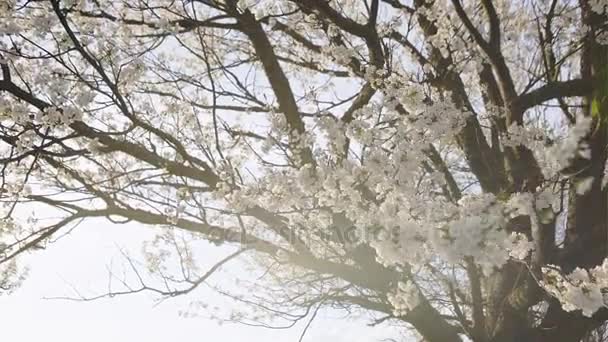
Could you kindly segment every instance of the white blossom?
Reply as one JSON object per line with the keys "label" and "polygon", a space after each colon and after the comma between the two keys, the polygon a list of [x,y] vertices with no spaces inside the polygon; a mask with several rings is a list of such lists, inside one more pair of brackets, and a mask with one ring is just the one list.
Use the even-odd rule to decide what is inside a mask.
{"label": "white blossom", "polygon": [[399,282],[396,290],[388,294],[388,299],[394,308],[393,311],[396,316],[402,316],[406,315],[409,311],[413,310],[420,302],[419,291],[416,285],[410,281],[405,282]]}

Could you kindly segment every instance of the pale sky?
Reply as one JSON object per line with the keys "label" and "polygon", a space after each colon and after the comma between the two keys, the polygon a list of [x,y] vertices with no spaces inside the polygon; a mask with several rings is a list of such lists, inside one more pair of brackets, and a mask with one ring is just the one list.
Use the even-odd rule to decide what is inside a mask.
{"label": "pale sky", "polygon": [[[200,317],[184,318],[177,313],[188,308],[188,304],[195,300],[204,300],[233,308],[236,304],[210,291],[201,290],[191,295],[170,299],[157,306],[152,295],[142,294],[103,299],[89,302],[44,299],[49,297],[66,296],[74,297],[72,286],[82,293],[90,295],[103,293],[108,281],[107,265],[124,261],[118,246],[135,253],[139,252],[142,241],[153,238],[154,228],[132,225],[115,225],[103,220],[87,221],[70,234],[42,251],[23,259],[30,267],[29,275],[22,287],[11,295],[0,296],[1,341],[23,342],[34,341],[90,342],[177,341],[181,342],[218,341],[234,342],[247,341],[298,341],[306,320],[290,330],[273,330],[234,324],[220,324],[208,318],[205,312],[199,312]],[[404,331],[385,325],[370,328],[366,325],[371,321],[363,319],[343,320],[338,312],[323,312],[313,323],[303,341],[329,341],[336,342],[381,341],[390,338],[398,339]],[[208,251],[212,255],[218,252]]]}

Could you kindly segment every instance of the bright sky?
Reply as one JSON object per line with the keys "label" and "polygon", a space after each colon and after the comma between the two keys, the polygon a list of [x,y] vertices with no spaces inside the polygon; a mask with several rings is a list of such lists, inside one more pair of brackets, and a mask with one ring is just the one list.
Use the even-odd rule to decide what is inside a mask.
{"label": "bright sky", "polygon": [[[118,247],[137,253],[143,241],[151,239],[155,229],[133,225],[114,225],[102,220],[86,222],[70,234],[42,251],[27,257],[27,263],[30,267],[29,275],[22,287],[11,295],[0,297],[1,340],[20,342],[36,341],[89,342],[123,342],[144,341],[148,342],[173,341],[185,342],[216,341],[236,342],[245,341],[297,341],[306,322],[288,330],[273,330],[233,324],[221,325],[207,317],[206,312],[200,312],[200,317],[186,318],[178,315],[180,310],[185,310],[193,300],[203,300],[233,307],[237,305],[210,291],[200,291],[188,296],[174,298],[157,305],[151,295],[142,294],[104,299],[88,302],[44,299],[49,297],[66,296],[75,297],[72,287],[87,295],[101,294],[107,289],[108,277],[107,266],[125,261]],[[323,312],[313,323],[303,341],[328,341],[337,342],[380,341],[389,338],[398,338],[403,331],[384,325],[372,328],[367,326],[370,320],[358,319],[347,321],[339,318],[340,314],[333,312]],[[208,251],[212,255],[218,252]]]}

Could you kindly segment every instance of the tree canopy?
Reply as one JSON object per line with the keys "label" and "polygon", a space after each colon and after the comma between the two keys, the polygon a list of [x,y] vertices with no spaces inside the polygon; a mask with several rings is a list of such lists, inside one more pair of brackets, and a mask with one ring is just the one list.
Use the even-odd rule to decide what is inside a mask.
{"label": "tree canopy", "polygon": [[[605,0],[278,0],[0,0],[0,139],[2,222],[0,226],[0,286],[8,291],[22,280],[19,257],[93,218],[161,227],[158,239],[146,249],[149,271],[163,277],[165,288],[139,284],[131,292],[152,291],[161,296],[186,294],[207,280],[218,268],[247,253],[266,271],[249,295],[225,293],[255,312],[238,318],[250,321],[299,321],[325,306],[376,313],[379,321],[391,320],[415,331],[427,341],[561,341],[600,340],[608,312],[604,296],[608,291],[608,67],[608,8]],[[208,270],[199,270],[189,242],[202,239],[235,251]],[[53,220],[25,214],[34,205],[53,209]],[[169,276],[164,265],[171,257],[179,258],[181,273]]]}

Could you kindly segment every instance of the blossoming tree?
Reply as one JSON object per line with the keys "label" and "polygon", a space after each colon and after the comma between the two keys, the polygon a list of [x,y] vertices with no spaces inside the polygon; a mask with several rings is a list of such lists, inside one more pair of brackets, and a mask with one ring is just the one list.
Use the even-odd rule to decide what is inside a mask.
{"label": "blossoming tree", "polygon": [[[608,152],[608,27],[605,0],[251,0],[63,0],[1,0],[0,5],[0,136],[2,223],[0,230],[0,285],[8,290],[19,278],[18,257],[92,217],[162,227],[162,233],[147,251],[151,272],[162,273],[170,254],[180,256],[181,276],[163,276],[166,289],[141,284],[141,288],[165,296],[188,293],[235,256],[248,254],[269,270],[255,286],[255,295],[233,295],[235,299],[266,314],[253,317],[243,313],[239,319],[282,319],[298,321],[324,305],[376,313],[380,319],[403,323],[429,341],[579,341],[595,334],[608,318],[604,294],[608,289],[608,197],[606,167]],[[237,250],[208,271],[198,272],[188,241],[203,239]],[[22,214],[30,206],[47,206],[56,213],[54,222]]]}

